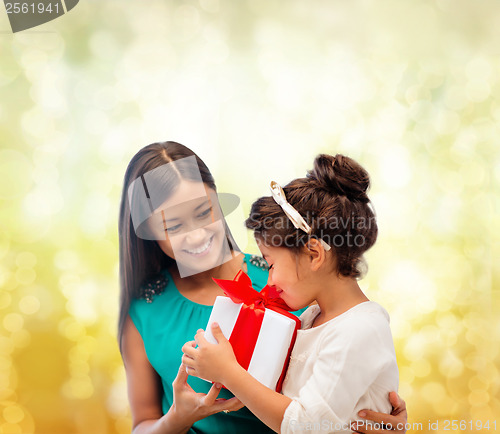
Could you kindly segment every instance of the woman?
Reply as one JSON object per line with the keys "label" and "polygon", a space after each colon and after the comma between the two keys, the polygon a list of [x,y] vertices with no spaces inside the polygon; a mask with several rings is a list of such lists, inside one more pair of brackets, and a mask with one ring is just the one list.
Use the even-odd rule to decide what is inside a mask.
{"label": "woman", "polygon": [[[175,142],[162,142],[146,146],[133,157],[126,171],[122,196],[119,221],[121,294],[118,339],[126,371],[134,433],[179,433],[190,432],[213,433],[244,433],[273,432],[259,421],[228,392],[197,378],[188,378],[185,369],[181,364],[182,345],[207,323],[215,298],[223,293],[211,278],[232,279],[241,268],[249,275],[255,288],[259,290],[267,283],[267,267],[262,258],[244,254],[239,251],[226,225],[217,200],[215,183],[209,170],[200,158],[189,149]],[[402,424],[406,423],[406,409],[395,393],[390,400],[397,415],[370,414],[370,419]],[[368,429],[357,428],[359,432],[375,432]],[[405,432],[405,429],[397,431],[384,430],[376,432]]]}

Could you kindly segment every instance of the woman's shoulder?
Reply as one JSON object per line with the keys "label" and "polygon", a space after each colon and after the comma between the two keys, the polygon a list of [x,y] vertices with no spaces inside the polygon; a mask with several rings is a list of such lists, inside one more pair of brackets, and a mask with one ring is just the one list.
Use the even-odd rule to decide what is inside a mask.
{"label": "woman's shoulder", "polygon": [[153,302],[156,297],[164,293],[171,279],[171,277],[167,270],[164,270],[160,272],[145,279],[143,283],[140,287],[134,300],[143,300],[148,304]]}
{"label": "woman's shoulder", "polygon": [[141,285],[130,302],[129,310],[129,314],[136,325],[138,321],[152,315],[155,311],[169,309],[168,305],[172,303],[176,300],[175,293],[175,289],[172,278],[166,269],[156,274],[147,277]]}
{"label": "woman's shoulder", "polygon": [[[137,306],[159,304],[159,301],[165,299],[166,292],[175,297],[178,293],[169,270],[165,269],[157,273],[146,278],[139,288],[131,302],[132,305]],[[268,272],[269,266],[263,257],[254,254],[244,253],[244,260],[246,271],[255,287],[259,290],[267,284]]]}
{"label": "woman's shoulder", "polygon": [[262,270],[266,272],[269,270],[269,266],[266,260],[261,256],[253,254],[246,253],[244,254],[245,258],[245,262],[247,263],[247,266],[249,266]]}
{"label": "woman's shoulder", "polygon": [[267,284],[268,278],[268,273],[269,267],[265,259],[260,256],[252,254],[244,253],[244,263],[242,267],[243,271],[247,273],[251,280],[254,288],[259,291]]}

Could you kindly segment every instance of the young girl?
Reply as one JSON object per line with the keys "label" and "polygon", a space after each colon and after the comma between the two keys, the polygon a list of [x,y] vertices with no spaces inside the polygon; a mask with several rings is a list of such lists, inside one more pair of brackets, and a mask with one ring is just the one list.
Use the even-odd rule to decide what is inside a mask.
{"label": "young girl", "polygon": [[374,244],[377,236],[375,217],[366,192],[369,186],[369,177],[366,171],[352,159],[341,155],[320,155],[315,160],[313,169],[306,177],[294,180],[282,190],[273,183],[273,196],[260,198],[254,204],[245,225],[253,230],[260,249],[270,268],[268,284],[276,287],[282,299],[294,310],[303,308],[314,302],[301,316],[302,328],[298,333],[281,394],[261,385],[237,363],[230,344],[216,324],[212,329],[219,345],[208,344],[201,329],[196,335],[195,342],[185,343],[183,361],[189,374],[224,384],[253,413],[274,431],[285,433],[305,431],[350,432],[350,423],[359,420],[358,411],[368,407],[389,414],[392,408],[387,401],[387,394],[398,387],[398,371],[387,312],[379,305],[369,300],[361,290],[357,282],[364,264],[362,254]]}

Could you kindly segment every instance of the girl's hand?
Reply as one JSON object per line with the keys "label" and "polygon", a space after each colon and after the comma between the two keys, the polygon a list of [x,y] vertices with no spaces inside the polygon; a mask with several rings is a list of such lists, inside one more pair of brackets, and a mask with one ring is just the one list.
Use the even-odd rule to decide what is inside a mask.
{"label": "girl's hand", "polygon": [[393,410],[390,415],[376,412],[369,410],[361,410],[358,414],[365,419],[375,422],[378,427],[381,427],[383,423],[388,429],[379,429],[371,428],[368,426],[360,426],[355,423],[351,424],[351,429],[355,432],[369,434],[388,434],[393,433],[402,434],[406,433],[407,413],[405,401],[401,399],[396,392],[390,392],[389,396],[389,400],[393,407]]}
{"label": "girl's hand", "polygon": [[[211,381],[224,383],[224,374],[227,373],[231,366],[238,365],[231,345],[225,337],[217,323],[212,323],[212,333],[219,344],[212,344],[207,341],[204,336],[204,331],[199,329],[195,337],[195,342],[189,342],[184,345],[182,349],[184,355],[182,359],[183,364],[187,366],[187,370],[189,374],[195,376]],[[194,348],[197,343],[198,347]]]}
{"label": "girl's hand", "polygon": [[178,425],[188,428],[196,421],[216,413],[223,411],[236,411],[244,406],[237,398],[225,399],[216,399],[221,389],[221,385],[217,383],[213,384],[209,392],[206,394],[196,392],[191,388],[187,382],[188,375],[185,366],[181,363],[177,376],[173,382],[173,404],[170,410],[173,421],[179,421]]}

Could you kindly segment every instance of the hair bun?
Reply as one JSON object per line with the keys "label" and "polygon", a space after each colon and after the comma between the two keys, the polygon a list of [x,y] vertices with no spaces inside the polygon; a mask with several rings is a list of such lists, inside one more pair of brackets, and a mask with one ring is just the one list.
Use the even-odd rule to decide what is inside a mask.
{"label": "hair bun", "polygon": [[362,166],[352,159],[346,156],[339,154],[333,156],[325,154],[319,154],[314,161],[314,168],[308,173],[307,177],[314,179],[319,183],[321,187],[334,194],[345,196],[352,200],[359,200],[365,202],[369,201],[366,192],[370,184],[369,176]]}

